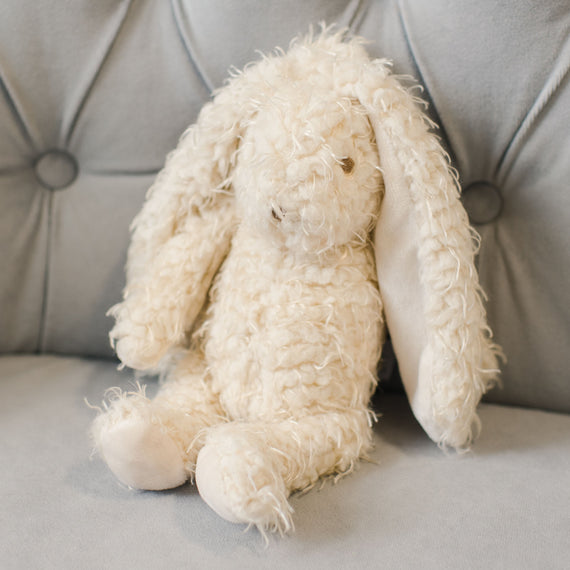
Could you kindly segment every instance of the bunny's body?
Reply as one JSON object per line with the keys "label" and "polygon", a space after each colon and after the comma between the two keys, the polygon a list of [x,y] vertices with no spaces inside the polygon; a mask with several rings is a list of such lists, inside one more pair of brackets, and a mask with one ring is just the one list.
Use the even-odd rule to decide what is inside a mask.
{"label": "bunny's body", "polygon": [[369,249],[343,250],[323,259],[299,258],[278,247],[268,247],[266,235],[261,237],[242,225],[235,235],[230,254],[223,267],[214,290],[209,319],[205,326],[205,352],[214,388],[226,414],[233,420],[274,422],[280,419],[295,418],[336,409],[355,408],[365,411],[375,382],[375,368],[378,361],[382,311],[375,279],[373,259]]}
{"label": "bunny's body", "polygon": [[476,406],[493,373],[495,354],[489,339],[473,264],[473,242],[445,157],[409,94],[390,76],[385,62],[369,60],[359,41],[326,34],[292,47],[287,54],[266,58],[233,79],[205,108],[167,161],[134,224],[124,301],[111,310],[117,321],[111,335],[122,363],[140,370],[162,369],[166,379],[153,401],[143,391],[126,395],[117,390],[95,422],[92,431],[98,450],[120,481],[140,489],[167,489],[195,477],[201,495],[222,517],[266,529],[286,531],[292,527],[288,494],[311,485],[322,475],[347,472],[370,449],[372,432],[369,405],[384,334],[384,314],[390,328],[414,412],[433,440],[458,447],[468,445],[476,419]]}

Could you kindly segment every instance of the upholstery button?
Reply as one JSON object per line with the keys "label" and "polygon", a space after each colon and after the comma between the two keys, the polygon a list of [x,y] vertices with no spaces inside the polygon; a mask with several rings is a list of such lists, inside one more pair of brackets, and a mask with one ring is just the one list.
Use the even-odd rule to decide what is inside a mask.
{"label": "upholstery button", "polygon": [[52,190],[59,190],[67,187],[73,183],[77,176],[79,170],[78,165],[74,157],[66,151],[54,149],[46,152],[39,156],[34,165],[35,175],[40,184],[46,188]]}
{"label": "upholstery button", "polygon": [[472,223],[477,224],[486,224],[492,222],[500,215],[503,205],[503,200],[498,188],[487,182],[483,181],[479,181],[471,184],[463,190],[461,199],[464,206]]}

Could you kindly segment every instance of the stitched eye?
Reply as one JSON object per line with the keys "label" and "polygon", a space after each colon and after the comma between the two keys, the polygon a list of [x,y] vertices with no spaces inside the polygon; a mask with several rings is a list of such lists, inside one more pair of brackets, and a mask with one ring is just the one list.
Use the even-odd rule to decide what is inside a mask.
{"label": "stitched eye", "polygon": [[339,160],[340,165],[343,171],[347,174],[351,173],[353,171],[355,164],[353,159],[349,157],[344,157]]}
{"label": "stitched eye", "polygon": [[278,205],[277,210],[274,208],[271,209],[271,214],[274,219],[278,222],[281,222],[285,216],[287,212],[288,211],[284,208]]}

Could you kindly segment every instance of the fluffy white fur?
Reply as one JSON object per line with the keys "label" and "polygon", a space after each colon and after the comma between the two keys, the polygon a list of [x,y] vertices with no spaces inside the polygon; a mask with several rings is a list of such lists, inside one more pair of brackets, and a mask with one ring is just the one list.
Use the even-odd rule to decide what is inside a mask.
{"label": "fluffy white fur", "polygon": [[[289,493],[312,486],[323,475],[348,472],[370,450],[372,417],[368,407],[383,339],[385,312],[399,358],[412,363],[402,366],[413,409],[430,435],[441,444],[462,447],[471,440],[477,404],[496,367],[495,349],[490,341],[473,264],[474,244],[445,156],[410,94],[391,76],[386,61],[370,61],[360,41],[328,33],[293,44],[288,52],[262,59],[231,79],[206,107],[169,157],[133,226],[124,301],[111,310],[117,322],[110,334],[122,363],[137,370],[161,370],[166,377],[156,398],[149,400],[143,390],[129,395],[114,390],[92,429],[97,449],[121,482],[139,489],[165,489],[195,477],[202,497],[225,518],[283,532],[292,528]],[[376,267],[370,236],[376,225]],[[418,307],[418,314],[406,315],[405,304]]]}

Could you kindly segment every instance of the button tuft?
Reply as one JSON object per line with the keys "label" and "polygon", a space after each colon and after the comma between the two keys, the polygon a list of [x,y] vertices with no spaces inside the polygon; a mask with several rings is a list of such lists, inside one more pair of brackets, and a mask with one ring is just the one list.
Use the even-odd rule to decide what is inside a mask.
{"label": "button tuft", "polygon": [[79,170],[77,162],[73,156],[64,150],[55,149],[46,152],[39,156],[34,165],[34,169],[36,177],[39,183],[46,188],[52,190],[60,190],[65,188],[72,184],[77,177]]}
{"label": "button tuft", "polygon": [[472,223],[480,225],[487,224],[498,218],[501,213],[503,205],[503,199],[498,188],[486,181],[479,181],[470,184],[463,190],[461,199],[464,206]]}

